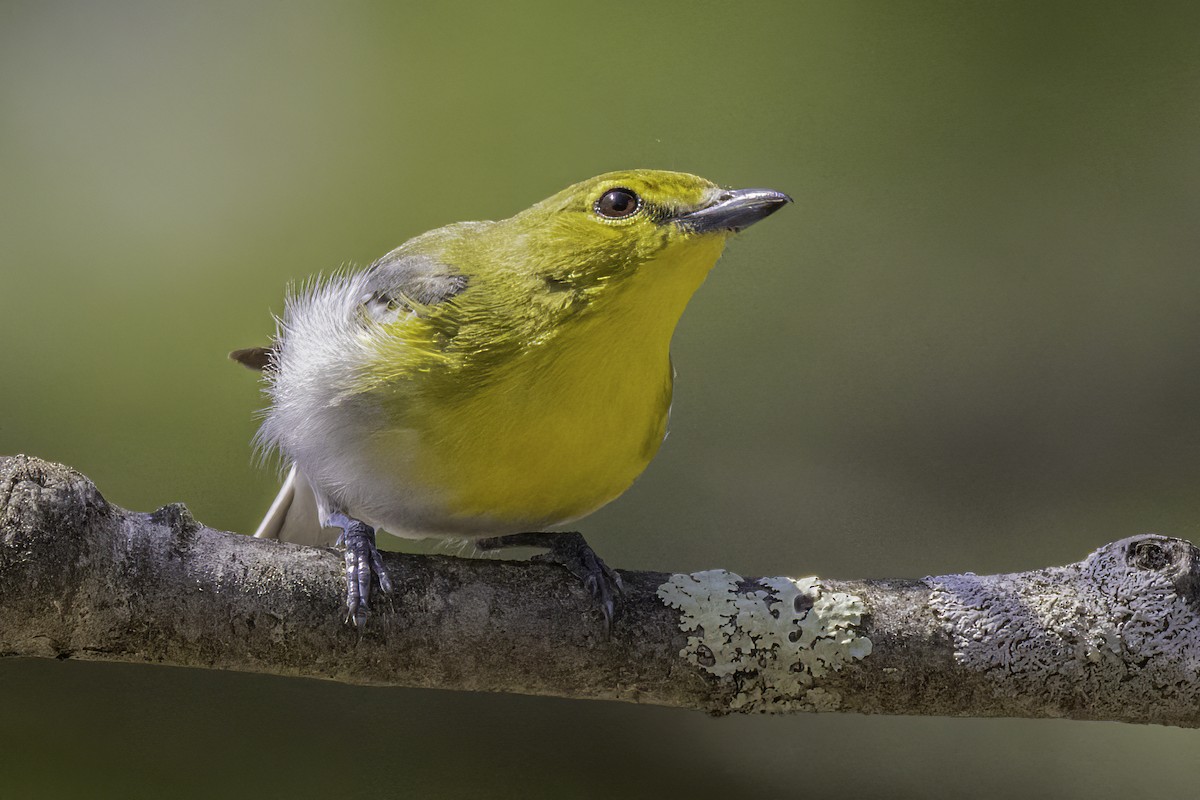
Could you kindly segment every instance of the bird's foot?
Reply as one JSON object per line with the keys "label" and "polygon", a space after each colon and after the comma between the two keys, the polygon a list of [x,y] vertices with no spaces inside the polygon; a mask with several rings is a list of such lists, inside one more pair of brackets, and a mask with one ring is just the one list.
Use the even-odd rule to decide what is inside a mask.
{"label": "bird's foot", "polygon": [[330,520],[329,524],[343,529],[337,543],[345,546],[346,582],[347,586],[345,623],[360,629],[364,627],[369,611],[369,600],[373,577],[377,578],[380,590],[384,594],[391,594],[393,586],[376,544],[375,530],[363,522],[337,514],[338,519]]}
{"label": "bird's foot", "polygon": [[534,556],[531,561],[557,564],[564,567],[581,581],[588,592],[599,605],[603,616],[605,639],[609,639],[616,610],[616,598],[623,594],[624,588],[619,574],[608,566],[594,551],[579,532],[526,532],[479,540],[476,544],[481,550],[492,550],[509,547],[528,547],[545,548],[547,552]]}

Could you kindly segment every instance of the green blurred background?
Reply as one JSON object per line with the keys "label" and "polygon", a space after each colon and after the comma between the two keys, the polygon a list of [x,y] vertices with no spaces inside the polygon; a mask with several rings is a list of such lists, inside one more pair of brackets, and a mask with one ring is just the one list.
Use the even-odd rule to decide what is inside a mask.
{"label": "green blurred background", "polygon": [[[1008,571],[1073,561],[1109,540],[1148,530],[1200,538],[1200,5],[953,3],[398,4],[2,2],[0,27],[0,449],[66,462],[92,477],[111,501],[139,510],[183,500],[209,526],[251,531],[275,490],[275,475],[252,465],[249,443],[263,401],[253,375],[224,360],[228,349],[266,342],[288,281],[347,263],[364,264],[416,233],[455,220],[507,216],[570,183],[606,170],[643,165],[692,171],[728,185],[782,188],[798,202],[734,242],[685,315],[673,347],[679,374],[670,438],[648,473],[621,499],[581,525],[607,561],[620,567],[853,577]],[[0,661],[0,796],[385,796],[402,785],[419,797],[885,796],[1190,796],[1200,778],[1200,732],[1067,722],[792,716],[718,719],[662,708],[443,692],[369,689],[241,674],[52,661]]]}

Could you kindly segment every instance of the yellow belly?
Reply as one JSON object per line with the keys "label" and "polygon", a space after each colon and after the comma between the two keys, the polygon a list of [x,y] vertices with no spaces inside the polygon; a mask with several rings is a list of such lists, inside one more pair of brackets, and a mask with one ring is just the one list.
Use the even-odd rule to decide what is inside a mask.
{"label": "yellow belly", "polygon": [[[426,419],[414,473],[422,483],[438,489],[451,515],[471,527],[493,521],[499,527],[548,525],[581,517],[619,496],[647,466],[664,438],[671,398],[672,377],[666,341],[650,347],[638,342],[638,353],[613,353],[611,341],[589,342],[583,330],[579,341],[557,344],[552,353],[528,352],[521,363],[484,389]],[[610,352],[593,352],[605,346]]]}

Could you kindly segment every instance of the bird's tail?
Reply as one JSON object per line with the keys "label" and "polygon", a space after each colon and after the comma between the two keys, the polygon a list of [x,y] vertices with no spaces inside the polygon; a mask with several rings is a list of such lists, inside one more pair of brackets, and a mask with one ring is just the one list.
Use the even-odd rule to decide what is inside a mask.
{"label": "bird's tail", "polygon": [[308,479],[293,466],[270,508],[254,535],[257,538],[266,538],[313,546],[327,546],[335,543],[339,533],[338,529],[321,527],[316,496]]}

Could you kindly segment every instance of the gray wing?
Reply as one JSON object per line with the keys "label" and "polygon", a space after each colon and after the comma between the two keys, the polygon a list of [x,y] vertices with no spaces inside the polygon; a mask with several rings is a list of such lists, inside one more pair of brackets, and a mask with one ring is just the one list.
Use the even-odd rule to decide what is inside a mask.
{"label": "gray wing", "polygon": [[429,255],[417,254],[404,254],[398,251],[393,251],[370,266],[365,272],[366,284],[369,295],[363,303],[374,313],[380,305],[394,311],[400,308],[415,312],[421,306],[434,305],[448,300],[463,292],[468,287],[468,278],[441,261]]}

